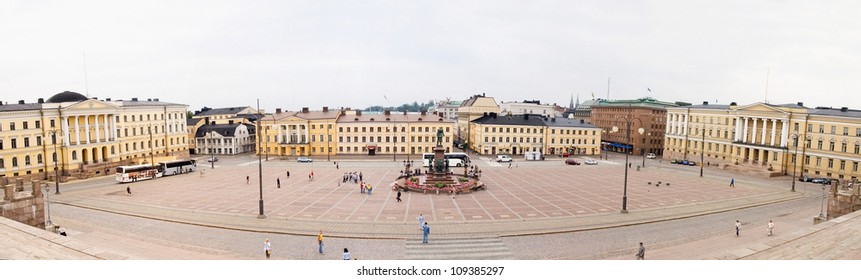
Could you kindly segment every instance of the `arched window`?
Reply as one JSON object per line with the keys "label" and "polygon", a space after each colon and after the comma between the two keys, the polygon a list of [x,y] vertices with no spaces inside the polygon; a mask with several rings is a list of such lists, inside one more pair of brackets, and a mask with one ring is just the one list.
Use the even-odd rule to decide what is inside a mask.
{"label": "arched window", "polygon": [[71,156],[72,156],[72,160],[77,160],[77,153],[76,151],[72,151]]}
{"label": "arched window", "polygon": [[53,161],[56,162],[57,162],[57,154],[55,153],[53,153],[52,156]]}
{"label": "arched window", "polygon": [[37,164],[42,164],[43,162],[43,158],[41,154],[40,154],[38,155],[37,156]]}
{"label": "arched window", "polygon": [[0,158],[0,169],[1,169],[5,168],[5,164],[4,159]]}
{"label": "arched window", "polygon": [[18,167],[18,164],[17,157],[13,157],[12,160],[12,165],[13,169],[14,167]]}

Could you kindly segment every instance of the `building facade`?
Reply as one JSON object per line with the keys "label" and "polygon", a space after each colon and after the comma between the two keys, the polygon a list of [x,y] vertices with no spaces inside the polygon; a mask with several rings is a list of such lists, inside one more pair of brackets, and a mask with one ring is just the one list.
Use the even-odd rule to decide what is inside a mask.
{"label": "building facade", "polygon": [[681,107],[668,109],[666,146],[664,155],[665,159],[686,159],[735,170],[751,171],[770,176],[787,175],[822,177],[847,180],[858,177],[858,164],[861,160],[861,111],[844,108],[805,108],[802,103],[778,105],[758,103],[744,106],[728,105],[702,105]]}
{"label": "building facade", "polygon": [[100,175],[114,175],[113,168],[122,165],[149,163],[188,157],[185,115],[188,106],[149,99],[145,101],[134,98],[130,101],[89,98],[80,94],[67,91],[53,96],[46,101],[40,98],[37,103],[0,104],[0,177],[24,177],[28,179],[38,179],[53,178],[55,163],[61,177],[72,176],[82,178]]}
{"label": "building facade", "polygon": [[[460,143],[468,142],[469,138],[471,137],[470,124],[473,120],[480,118],[487,113],[499,114],[500,110],[498,105],[493,97],[486,97],[484,93],[480,95],[475,95],[464,101],[458,109],[456,125],[456,136]],[[466,147],[472,147],[473,145],[466,143]]]}
{"label": "building facade", "polygon": [[504,154],[519,155],[529,152],[540,152],[546,155],[560,155],[566,153],[572,154],[593,155],[600,154],[601,133],[599,128],[582,122],[561,118],[549,118],[539,115],[513,115],[499,116],[493,113],[489,113],[471,123],[470,148],[481,154],[488,155]]}
{"label": "building facade", "polygon": [[254,126],[237,123],[229,123],[227,124],[207,124],[199,127],[195,136],[196,148],[196,154],[217,155],[233,155],[251,152],[255,152],[256,136]]}
{"label": "building facade", "polygon": [[338,153],[346,155],[369,155],[386,154],[395,156],[404,155],[403,159],[419,160],[423,153],[432,153],[437,141],[437,133],[440,128],[443,132],[442,146],[450,153],[454,139],[454,122],[445,118],[441,114],[415,113],[400,112],[395,114],[387,110],[381,114],[364,114],[360,111],[344,111],[337,121],[337,131]]}
{"label": "building facade", "polygon": [[539,100],[525,100],[522,102],[502,102],[499,106],[499,115],[540,115],[544,117],[556,117],[556,106],[548,104],[541,104]]}
{"label": "building facade", "polygon": [[[602,135],[602,149],[619,152],[628,152],[634,155],[643,155],[649,153],[659,155],[663,153],[667,109],[677,107],[676,103],[663,102],[650,98],[642,98],[634,100],[602,100],[595,104],[591,105],[591,124],[601,128]],[[630,123],[630,132],[628,127]]]}
{"label": "building facade", "polygon": [[262,138],[259,151],[268,158],[269,156],[286,157],[309,156],[336,155],[338,144],[335,140],[337,133],[335,126],[341,111],[331,110],[327,107],[323,107],[321,111],[313,111],[306,107],[299,111],[282,111],[279,107],[275,113],[264,116],[259,124]]}

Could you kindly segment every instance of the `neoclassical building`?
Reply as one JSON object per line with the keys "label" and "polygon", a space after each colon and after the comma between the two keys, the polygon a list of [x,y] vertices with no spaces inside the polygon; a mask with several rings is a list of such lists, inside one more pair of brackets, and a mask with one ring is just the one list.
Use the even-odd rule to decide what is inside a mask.
{"label": "neoclassical building", "polygon": [[527,152],[540,152],[546,155],[559,155],[564,153],[588,155],[600,155],[601,129],[593,125],[580,121],[563,118],[550,118],[540,115],[510,115],[500,116],[495,113],[489,113],[470,123],[470,148],[481,154],[488,155],[504,154],[521,155]]}
{"label": "neoclassical building", "polygon": [[[705,102],[701,105],[667,108],[666,144],[664,159],[686,159],[698,162],[703,161],[708,165],[718,165],[728,169],[747,170],[770,176],[788,175],[826,177],[836,179],[849,179],[858,177],[858,164],[861,160],[861,111],[844,108],[835,109],[826,107],[808,108],[801,103],[780,105],[761,103],[739,106],[734,103],[727,105],[716,105]],[[802,157],[803,161],[795,160]]]}
{"label": "neoclassical building", "polygon": [[396,114],[386,110],[381,114],[366,114],[356,110],[343,112],[337,120],[337,153],[344,155],[375,155],[380,154],[393,155],[393,160],[399,155],[403,155],[405,159],[420,160],[423,153],[432,153],[436,143],[437,132],[441,129],[443,133],[442,146],[450,153],[454,139],[454,122],[445,118],[443,114],[430,114],[425,112],[415,113],[400,112]]}
{"label": "neoclassical building", "polygon": [[22,177],[26,179],[43,179],[52,177],[55,162],[61,177],[72,176],[83,178],[98,175],[112,175],[114,166],[147,163],[188,157],[185,115],[188,106],[160,101],[156,99],[140,100],[136,98],[127,101],[106,99],[89,98],[78,93],[66,91],[55,95],[46,100],[41,98],[35,103],[26,103],[22,100],[15,104],[0,104],[0,177]]}

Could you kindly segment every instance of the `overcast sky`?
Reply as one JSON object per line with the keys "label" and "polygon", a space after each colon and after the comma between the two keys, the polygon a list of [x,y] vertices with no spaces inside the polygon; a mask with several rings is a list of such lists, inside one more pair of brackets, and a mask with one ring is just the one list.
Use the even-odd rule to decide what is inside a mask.
{"label": "overcast sky", "polygon": [[192,111],[201,107],[254,106],[257,98],[266,110],[332,107],[363,108],[372,105],[396,106],[407,102],[449,98],[459,101],[483,92],[499,101],[534,100],[567,105],[573,93],[582,100],[608,97],[615,100],[651,96],[659,100],[674,101],[748,104],[767,100],[776,104],[804,102],[806,106],[861,107],[861,1],[382,1],[0,1],[0,100],[5,102],[32,101],[68,90],[104,99],[154,98],[189,105]]}

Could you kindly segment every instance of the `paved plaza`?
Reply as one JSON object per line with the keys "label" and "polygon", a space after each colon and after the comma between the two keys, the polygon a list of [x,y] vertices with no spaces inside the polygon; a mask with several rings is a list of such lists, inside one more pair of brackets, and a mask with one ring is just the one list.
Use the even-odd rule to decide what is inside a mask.
{"label": "paved plaza", "polygon": [[[435,234],[458,234],[512,236],[572,231],[664,220],[768,203],[798,197],[782,188],[771,186],[772,181],[754,178],[735,177],[737,187],[729,188],[729,176],[715,170],[708,170],[709,176],[698,177],[698,167],[678,166],[647,160],[648,167],[638,170],[633,163],[628,175],[628,215],[620,214],[624,174],[622,158],[618,156],[595,165],[568,166],[558,159],[542,161],[516,161],[510,166],[491,161],[490,157],[474,156],[473,163],[483,171],[482,180],[488,186],[486,190],[456,196],[405,192],[399,204],[390,185],[398,176],[404,164],[390,158],[317,160],[310,163],[271,159],[263,163],[263,194],[265,219],[257,219],[259,207],[258,161],[253,156],[222,157],[213,170],[202,158],[199,165],[205,173],[186,174],[127,184],[118,184],[107,178],[67,184],[69,189],[55,199],[60,203],[126,214],[208,226],[298,234],[312,234],[320,228],[341,237],[394,238],[413,234],[411,226],[418,227],[417,217],[422,213],[429,224],[436,226]],[[361,172],[364,180],[375,188],[371,195],[359,193],[359,184],[341,182],[345,172]],[[127,185],[132,189],[132,195],[125,194]],[[280,179],[281,189],[275,184]]]}

